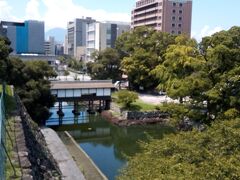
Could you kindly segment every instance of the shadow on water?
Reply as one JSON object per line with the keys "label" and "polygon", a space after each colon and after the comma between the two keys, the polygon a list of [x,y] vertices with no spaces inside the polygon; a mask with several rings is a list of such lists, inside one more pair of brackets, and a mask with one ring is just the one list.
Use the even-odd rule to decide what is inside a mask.
{"label": "shadow on water", "polygon": [[58,127],[57,119],[54,115],[54,111],[53,114],[52,119],[50,118],[46,123],[59,133],[64,131],[68,131],[73,137],[81,147],[92,159],[95,163],[101,170],[109,179],[113,179],[117,175],[119,170],[126,165],[127,160],[127,156],[132,156],[136,153],[140,152],[140,147],[138,142],[142,141],[146,142],[149,141],[148,136],[159,139],[163,137],[163,135],[173,132],[173,129],[169,127],[164,127],[161,125],[137,126],[133,127],[119,127],[111,124],[100,116],[98,114],[94,115],[89,115],[85,112],[81,112],[79,116],[74,118],[70,107],[65,107],[63,110],[65,115],[62,119],[62,125]]}

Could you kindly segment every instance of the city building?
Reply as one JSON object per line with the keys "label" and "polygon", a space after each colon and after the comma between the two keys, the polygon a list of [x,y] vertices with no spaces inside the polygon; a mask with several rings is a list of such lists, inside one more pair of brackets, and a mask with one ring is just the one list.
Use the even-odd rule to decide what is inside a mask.
{"label": "city building", "polygon": [[192,8],[192,0],[138,0],[136,3],[136,7],[132,10],[131,25],[132,29],[141,26],[149,26],[154,28],[157,30],[170,33],[173,34],[185,34],[189,36],[191,35],[191,30]]}
{"label": "city building", "polygon": [[60,56],[64,55],[64,48],[63,44],[56,44],[55,47],[55,55]]}
{"label": "city building", "polygon": [[130,30],[130,25],[129,23],[117,22],[92,22],[94,23],[87,24],[87,28],[86,45],[86,60],[91,60],[91,54],[96,50],[100,51],[105,49],[108,48],[114,48],[117,37],[122,34],[122,33]]}
{"label": "city building", "polygon": [[93,22],[95,22],[95,20],[89,17],[85,18],[79,19],[75,19],[73,22],[68,22],[67,29],[67,36],[65,39],[67,42],[65,46],[66,50],[65,51],[68,55],[73,56],[76,58],[78,57],[84,56],[82,49],[84,49],[86,46],[86,30],[87,24],[89,24]]}
{"label": "city building", "polygon": [[0,26],[0,34],[7,37],[11,42],[11,46],[13,50],[13,54],[44,54],[44,22],[40,21],[28,20],[30,21],[25,21],[21,23],[17,22],[15,22],[1,21]]}
{"label": "city building", "polygon": [[45,55],[55,55],[55,38],[51,36],[50,36],[48,40],[46,42],[45,40],[44,47],[45,51]]}

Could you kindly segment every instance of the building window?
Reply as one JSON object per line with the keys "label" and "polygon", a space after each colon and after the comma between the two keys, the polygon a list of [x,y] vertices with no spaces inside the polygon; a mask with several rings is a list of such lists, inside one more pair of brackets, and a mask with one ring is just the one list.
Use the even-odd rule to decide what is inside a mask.
{"label": "building window", "polygon": [[159,15],[158,19],[162,19],[161,15],[160,17]]}
{"label": "building window", "polygon": [[174,1],[173,4],[174,8],[176,5],[176,3]]}
{"label": "building window", "polygon": [[183,26],[180,24],[178,24],[178,27],[181,28]]}
{"label": "building window", "polygon": [[179,3],[179,6],[182,7],[184,5],[181,3]]}
{"label": "building window", "polygon": [[173,22],[172,27],[175,27],[175,24]]}
{"label": "building window", "polygon": [[174,9],[173,8],[172,13],[176,13],[176,10]]}
{"label": "building window", "polygon": [[173,30],[172,29],[171,34],[175,34],[175,31]]}
{"label": "building window", "polygon": [[179,36],[181,33],[182,35],[181,31],[178,31]]}
{"label": "building window", "polygon": [[179,17],[179,21],[182,21],[182,17]]}
{"label": "building window", "polygon": [[179,14],[182,14],[182,10],[179,10]]}
{"label": "building window", "polygon": [[172,17],[173,22],[176,18],[175,16],[172,16]]}
{"label": "building window", "polygon": [[158,23],[158,27],[161,27],[161,23]]}

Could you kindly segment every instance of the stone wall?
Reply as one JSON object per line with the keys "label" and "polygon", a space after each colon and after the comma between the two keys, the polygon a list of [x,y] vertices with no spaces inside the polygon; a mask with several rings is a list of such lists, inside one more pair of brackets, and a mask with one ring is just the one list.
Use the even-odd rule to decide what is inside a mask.
{"label": "stone wall", "polygon": [[16,94],[16,100],[22,123],[24,136],[25,136],[25,140],[27,149],[26,149],[29,162],[30,162],[31,173],[32,179],[40,180],[45,179],[61,179],[61,174],[56,162],[55,161],[52,155],[47,148],[47,145],[43,135],[40,129],[37,124],[33,121],[27,112],[19,97]]}
{"label": "stone wall", "polygon": [[123,115],[124,119],[131,120],[140,120],[157,119],[166,119],[170,116],[168,115],[170,114],[162,112],[158,111],[145,112],[133,111],[129,111],[127,112],[123,112]]}

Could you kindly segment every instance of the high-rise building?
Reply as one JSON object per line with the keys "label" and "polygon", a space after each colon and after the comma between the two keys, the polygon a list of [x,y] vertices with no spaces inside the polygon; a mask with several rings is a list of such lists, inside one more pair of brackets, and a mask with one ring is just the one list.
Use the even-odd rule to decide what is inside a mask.
{"label": "high-rise building", "polygon": [[13,50],[13,54],[44,54],[44,22],[40,21],[36,21],[30,20],[31,21],[26,21],[22,23],[14,22],[1,21],[0,26],[0,30],[2,35],[8,37],[8,38],[11,42],[11,46]]}
{"label": "high-rise building", "polygon": [[51,36],[50,36],[48,40],[46,41],[45,42],[44,47],[45,51],[45,55],[55,55],[55,38]]}
{"label": "high-rise building", "polygon": [[[95,20],[89,17],[86,18],[79,19],[75,19],[73,22],[68,22],[67,29],[67,39],[66,37],[67,43],[67,47],[64,48],[68,48],[66,50],[67,54],[72,56],[77,57],[79,53],[78,54],[78,50],[86,46],[86,30],[87,24],[89,24],[93,22],[95,22]],[[80,46],[81,48],[79,48]]]}
{"label": "high-rise building", "polygon": [[139,0],[136,2],[136,6],[132,11],[131,28],[135,28],[139,26],[149,26],[153,27],[157,30],[170,33],[173,34],[185,34],[189,36],[191,35],[191,30],[192,8],[192,0]]}
{"label": "high-rise building", "polygon": [[105,49],[108,48],[114,48],[117,37],[122,34],[122,33],[130,30],[130,25],[129,23],[117,22],[94,22],[87,25],[86,47],[86,58],[87,60],[91,60],[91,54],[96,50],[100,51]]}
{"label": "high-rise building", "polygon": [[55,47],[55,55],[61,56],[64,55],[64,45],[62,44],[56,44]]}

